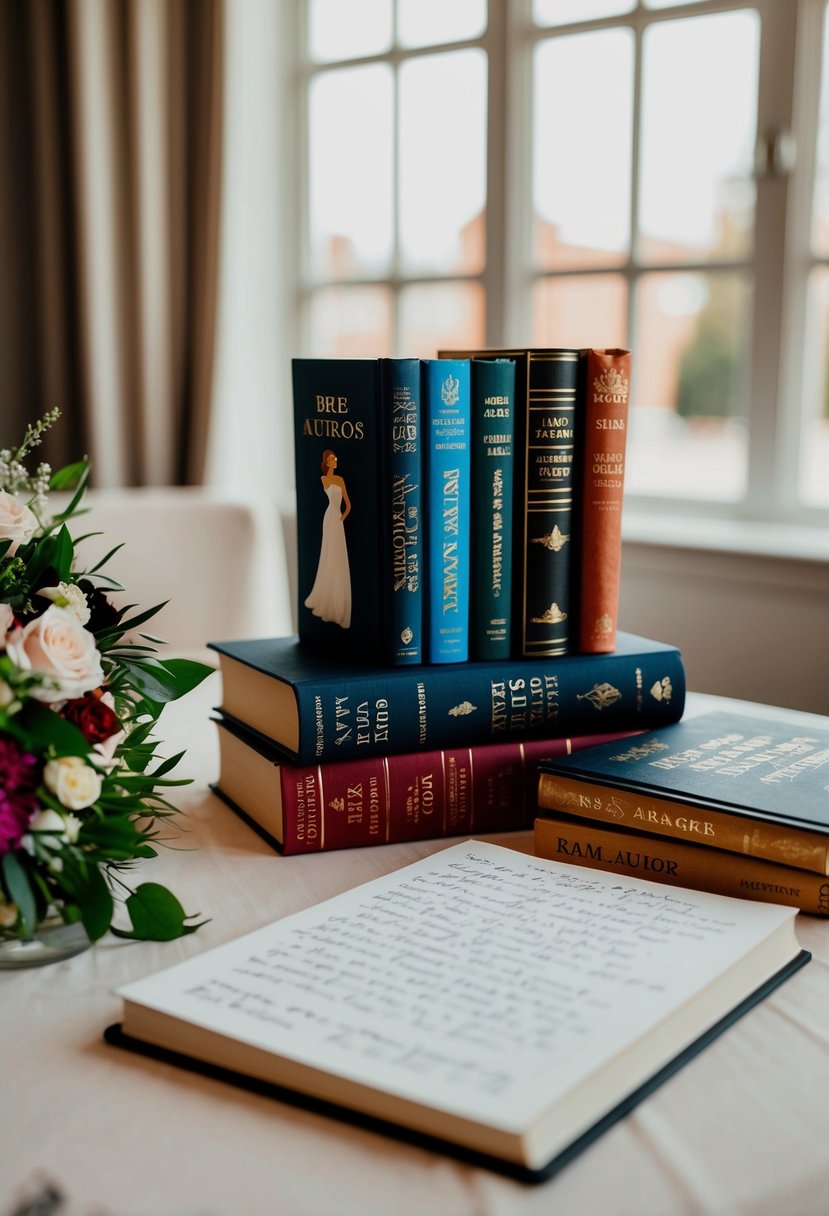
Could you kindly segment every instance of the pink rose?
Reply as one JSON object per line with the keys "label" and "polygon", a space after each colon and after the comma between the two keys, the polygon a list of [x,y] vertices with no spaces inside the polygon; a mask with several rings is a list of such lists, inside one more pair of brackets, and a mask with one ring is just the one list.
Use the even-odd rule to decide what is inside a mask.
{"label": "pink rose", "polygon": [[48,703],[76,698],[97,687],[104,681],[104,675],[93,635],[82,626],[70,609],[52,604],[42,615],[14,633],[7,640],[7,654],[18,667],[42,676],[45,682],[32,690],[32,697]]}
{"label": "pink rose", "polygon": [[26,542],[33,536],[39,525],[37,519],[28,506],[22,503],[13,495],[4,491],[0,491],[0,540],[11,538],[12,543],[8,550],[8,555],[14,555],[19,545]]}

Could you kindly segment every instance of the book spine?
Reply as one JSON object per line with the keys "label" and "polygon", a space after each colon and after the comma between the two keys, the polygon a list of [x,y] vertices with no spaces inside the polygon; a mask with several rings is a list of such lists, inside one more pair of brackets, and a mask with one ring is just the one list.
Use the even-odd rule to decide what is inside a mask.
{"label": "book spine", "polygon": [[384,540],[381,526],[382,446],[378,360],[295,359],[292,366],[293,380],[297,517],[298,631],[302,642],[337,653],[348,653],[365,662],[379,662],[383,655]]}
{"label": "book spine", "polygon": [[514,360],[472,360],[471,367],[472,422],[472,515],[475,536],[472,557],[472,619],[473,657],[482,660],[507,659],[511,650],[512,532],[516,368]]}
{"label": "book spine", "polygon": [[294,761],[304,763],[415,751],[422,748],[470,746],[487,742],[639,730],[670,724],[681,718],[685,693],[685,674],[679,651],[662,649],[652,652],[469,664],[463,667],[395,669],[391,679],[379,669],[368,669],[345,686],[334,678],[296,686],[300,742]]}
{"label": "book spine", "polygon": [[515,613],[519,627],[518,654],[528,657],[563,655],[575,649],[576,625],[572,595],[571,557],[573,550],[574,457],[580,354],[576,349],[550,350],[527,352],[526,400],[519,416],[517,454],[521,462],[521,475],[517,482],[515,549],[519,573],[515,597]]}
{"label": "book spine", "polygon": [[298,854],[444,837],[530,829],[534,820],[537,765],[543,758],[567,754],[594,744],[596,739],[561,739],[442,750],[302,767],[281,764],[283,854]]}
{"label": "book spine", "polygon": [[435,664],[465,662],[469,656],[470,490],[470,360],[424,360],[424,450],[427,491],[428,577],[428,662]]}
{"label": "book spine", "polygon": [[386,597],[386,631],[387,661],[395,665],[418,664],[423,661],[422,560],[422,542],[421,393],[421,372],[419,359],[389,359],[381,361],[383,377],[383,404],[385,415],[386,456],[384,494],[385,525],[387,534]]}
{"label": "book spine", "polygon": [[562,812],[575,817],[604,822],[616,827],[679,839],[687,842],[754,857],[823,875],[829,874],[829,845],[826,835],[666,798],[652,797],[641,793],[550,773],[542,772],[539,777],[538,804],[543,809]]}
{"label": "book spine", "polygon": [[631,352],[618,349],[594,350],[587,351],[584,383],[583,454],[581,466],[578,599],[579,611],[578,646],[583,653],[612,652],[616,641],[621,563],[621,528],[631,367]]}
{"label": "book spine", "polygon": [[535,821],[534,843],[537,856],[577,865],[634,876],[641,879],[725,895],[793,906],[814,915],[829,916],[829,878],[789,867],[670,839],[658,838],[556,818],[539,817]]}

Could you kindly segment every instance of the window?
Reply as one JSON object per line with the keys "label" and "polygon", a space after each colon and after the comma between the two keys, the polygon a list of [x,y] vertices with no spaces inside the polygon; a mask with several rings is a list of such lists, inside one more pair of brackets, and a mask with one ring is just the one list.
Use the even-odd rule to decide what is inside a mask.
{"label": "window", "polygon": [[764,519],[819,519],[829,504],[829,72],[824,68],[829,37],[824,0],[489,0],[309,0],[302,58],[307,165],[300,175],[307,226],[301,242],[300,286],[301,348],[312,355],[433,355],[438,347],[482,344],[630,346],[635,357],[627,486],[629,499]]}

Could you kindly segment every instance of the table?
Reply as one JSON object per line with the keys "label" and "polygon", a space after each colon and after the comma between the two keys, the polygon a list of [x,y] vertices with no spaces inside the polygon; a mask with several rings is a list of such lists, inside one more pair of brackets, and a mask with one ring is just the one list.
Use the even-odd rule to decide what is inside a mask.
{"label": "table", "polygon": [[[208,713],[220,698],[217,673],[182,702],[168,707],[162,719],[168,750],[189,749],[181,770],[196,781],[178,793],[186,833],[159,859],[142,864],[141,877],[169,884],[188,911],[212,918],[197,934],[165,945],[108,940],[67,962],[0,976],[0,1216],[10,1215],[48,1179],[66,1196],[57,1216],[444,1216],[531,1216],[551,1213],[620,1216],[826,1216],[829,1202],[829,922],[799,916],[797,934],[814,959],[551,1181],[534,1187],[105,1045],[101,1033],[120,1013],[115,988],[442,848],[443,840],[282,859],[210,793],[206,785],[217,775],[217,744]],[[691,695],[687,714],[738,703]],[[827,721],[789,712],[794,722]]]}

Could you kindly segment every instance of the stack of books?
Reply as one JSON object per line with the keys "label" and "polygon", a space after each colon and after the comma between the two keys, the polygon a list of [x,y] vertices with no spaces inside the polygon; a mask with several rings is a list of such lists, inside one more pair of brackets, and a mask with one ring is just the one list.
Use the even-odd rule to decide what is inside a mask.
{"label": "stack of books", "polygon": [[[678,720],[683,711],[686,672],[676,647],[617,631],[620,496],[629,364],[628,352],[526,351],[424,360],[294,360],[298,539],[298,637],[212,643],[220,658],[224,693],[218,713],[221,758],[217,792],[285,854],[530,828],[536,813],[537,762]],[[611,479],[608,452],[589,456],[599,482],[612,481],[617,510],[595,510],[605,523],[603,544],[616,554],[596,563],[591,583],[605,588],[609,628],[582,648],[572,648],[561,620],[541,620],[552,577],[569,586],[575,511],[574,435],[585,429],[602,433],[615,410],[615,473]],[[582,406],[593,422],[580,429],[580,386],[589,372],[599,402]],[[512,629],[509,603],[520,604],[520,629]],[[515,561],[506,538],[524,535]],[[525,457],[512,461],[514,433]],[[470,569],[484,580],[470,583]]]}
{"label": "stack of books", "polygon": [[829,732],[799,728],[769,708],[765,717],[721,711],[703,714],[622,742],[599,745],[572,757],[553,758],[540,764],[538,799],[541,812],[535,823],[536,855],[678,886],[791,906],[816,915],[829,916]]}

